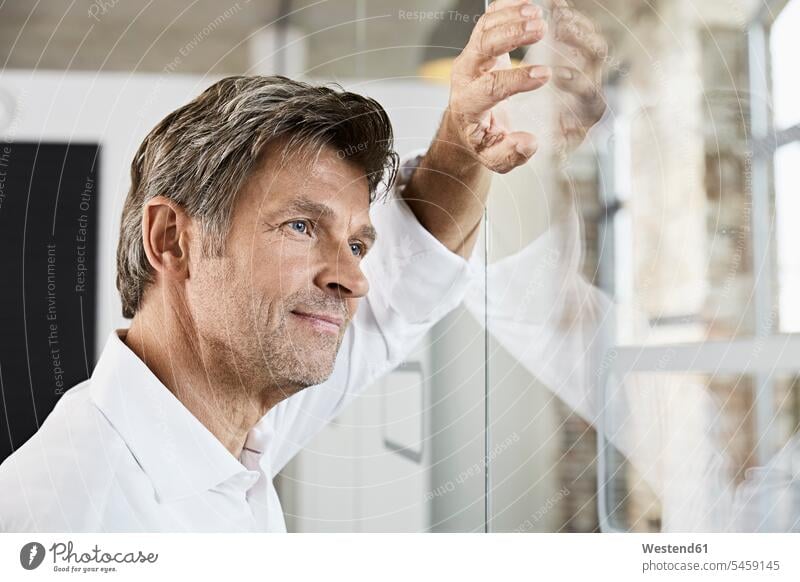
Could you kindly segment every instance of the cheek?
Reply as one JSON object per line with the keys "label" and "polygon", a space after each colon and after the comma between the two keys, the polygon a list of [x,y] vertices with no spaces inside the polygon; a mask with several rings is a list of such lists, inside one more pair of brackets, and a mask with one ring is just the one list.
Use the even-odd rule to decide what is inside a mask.
{"label": "cheek", "polygon": [[248,298],[263,325],[265,323],[269,326],[279,325],[296,300],[296,296],[307,290],[311,282],[309,261],[306,255],[290,256],[286,253],[277,254],[270,259],[248,265],[248,271],[242,279],[246,281]]}
{"label": "cheek", "polygon": [[[273,327],[280,324],[287,310],[287,300],[296,294],[306,292],[313,284],[314,245],[289,241],[276,234],[253,241],[249,244],[234,244],[229,247],[232,264],[231,272],[226,275],[237,282],[228,281],[224,284],[238,286],[237,293],[238,297],[231,298],[245,306],[246,311],[259,327]],[[233,249],[238,249],[234,256]]]}
{"label": "cheek", "polygon": [[246,312],[249,298],[247,292],[251,285],[248,260],[250,250],[242,245],[239,240],[234,239],[227,242],[225,253],[222,257],[203,256],[199,248],[192,256],[193,261],[190,279],[191,295],[198,307],[202,306],[208,315],[198,314],[203,319],[218,317],[230,321],[237,317],[237,312]]}
{"label": "cheek", "polygon": [[196,264],[187,286],[187,295],[188,305],[193,317],[202,333],[218,336],[222,334],[221,328],[238,317],[236,310],[242,302],[240,297],[241,291],[238,287],[241,283],[233,273],[231,267],[225,259],[204,259]]}
{"label": "cheek", "polygon": [[313,246],[309,244],[294,244],[285,242],[276,244],[258,265],[258,272],[256,276],[260,283],[260,287],[264,289],[273,289],[273,296],[284,298],[298,292],[307,290],[313,286],[314,263],[315,259]]}

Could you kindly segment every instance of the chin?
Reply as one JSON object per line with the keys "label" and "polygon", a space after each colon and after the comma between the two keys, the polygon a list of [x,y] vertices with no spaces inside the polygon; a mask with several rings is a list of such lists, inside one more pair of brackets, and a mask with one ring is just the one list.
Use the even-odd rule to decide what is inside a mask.
{"label": "chin", "polygon": [[325,382],[332,374],[337,354],[331,352],[330,348],[326,349],[297,350],[288,353],[284,352],[284,357],[272,360],[282,361],[285,365],[272,369],[277,373],[277,377],[283,377],[285,383],[295,386],[299,390]]}
{"label": "chin", "polygon": [[312,332],[307,329],[298,329],[290,333],[266,335],[261,344],[261,352],[269,369],[269,375],[272,382],[282,384],[287,391],[291,385],[293,392],[325,382],[333,372],[342,337],[336,338]]}
{"label": "chin", "polygon": [[318,372],[305,369],[295,376],[287,378],[285,381],[293,387],[289,391],[293,394],[310,387],[319,385],[327,381],[331,374],[331,371],[322,371]]}
{"label": "chin", "polygon": [[329,379],[333,372],[335,362],[331,361],[327,364],[325,360],[317,359],[312,362],[306,362],[305,364],[301,364],[302,368],[301,369],[305,387],[321,384]]}

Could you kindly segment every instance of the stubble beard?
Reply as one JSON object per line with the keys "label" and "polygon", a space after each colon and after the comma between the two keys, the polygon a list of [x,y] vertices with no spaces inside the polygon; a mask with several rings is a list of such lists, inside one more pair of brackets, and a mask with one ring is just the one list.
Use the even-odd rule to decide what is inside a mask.
{"label": "stubble beard", "polygon": [[[266,382],[282,391],[285,398],[308,387],[320,384],[327,380],[333,372],[337,354],[341,346],[349,318],[345,318],[345,322],[339,334],[335,335],[312,331],[303,327],[305,324],[293,320],[292,307],[282,309],[281,318],[278,327],[262,334],[259,343],[262,356],[261,365],[266,375]],[[338,312],[344,315],[345,311],[338,301],[335,308],[329,300],[308,299],[304,301],[286,301],[288,305],[302,305],[306,308],[316,308],[326,313]]]}

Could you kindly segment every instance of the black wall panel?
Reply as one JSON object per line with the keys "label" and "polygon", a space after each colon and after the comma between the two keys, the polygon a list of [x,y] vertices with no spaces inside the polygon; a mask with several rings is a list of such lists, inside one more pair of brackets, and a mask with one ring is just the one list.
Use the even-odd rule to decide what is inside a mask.
{"label": "black wall panel", "polygon": [[14,143],[0,143],[0,395],[0,461],[25,442],[38,428],[67,389],[88,377],[94,365],[96,282],[96,254],[98,223],[99,146],[93,145]]}

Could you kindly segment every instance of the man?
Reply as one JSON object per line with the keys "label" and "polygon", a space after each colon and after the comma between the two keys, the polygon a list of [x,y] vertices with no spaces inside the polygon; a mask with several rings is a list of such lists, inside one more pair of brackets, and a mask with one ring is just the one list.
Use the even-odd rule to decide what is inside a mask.
{"label": "man", "polygon": [[379,103],[361,96],[275,77],[234,77],[221,80],[190,103],[170,114],[147,135],[132,162],[130,190],[123,211],[117,261],[123,315],[133,318],[129,329],[112,333],[91,378],[66,393],[36,435],[0,466],[0,527],[5,531],[286,531],[272,478],[312,437],[381,372],[393,368],[430,327],[460,302],[469,279],[468,258],[474,248],[492,171],[506,172],[530,159],[536,148],[534,136],[499,125],[493,107],[512,94],[537,89],[549,80],[550,70],[542,65],[492,70],[500,56],[541,39],[547,29],[540,9],[520,0],[499,0],[483,15],[454,67],[449,107],[428,154],[402,170],[390,201],[371,204],[384,181],[391,183],[397,169],[390,123]]}

